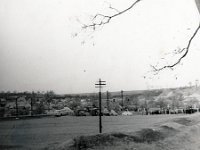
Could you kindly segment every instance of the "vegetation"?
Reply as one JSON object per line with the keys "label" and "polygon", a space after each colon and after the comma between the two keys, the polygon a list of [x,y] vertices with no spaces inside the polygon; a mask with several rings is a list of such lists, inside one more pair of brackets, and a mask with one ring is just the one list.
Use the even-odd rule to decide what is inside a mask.
{"label": "vegetation", "polygon": [[[189,109],[194,107],[199,109],[200,101],[200,88],[196,86],[179,88],[169,89],[165,89],[142,91],[124,91],[123,100],[120,92],[111,92],[108,100],[107,101],[106,93],[102,93],[102,110],[106,110],[106,114],[112,110],[118,114],[120,114],[126,110],[135,112],[141,114],[150,114],[154,111],[158,111],[155,113],[175,113],[175,109]],[[74,111],[76,115],[98,115],[98,110],[99,104],[97,95],[95,93],[87,94],[63,95],[59,95],[51,91],[45,92],[23,92],[19,93],[15,92],[1,92],[0,95],[1,116],[9,112],[11,116],[15,116],[18,110],[18,115],[29,115],[44,114],[49,112],[52,110],[59,110],[67,107]]]}
{"label": "vegetation", "polygon": [[119,132],[106,133],[94,135],[86,136],[81,136],[77,137],[72,140],[57,146],[48,149],[57,149],[62,150],[60,149],[78,150],[93,149],[98,150],[102,149],[107,150],[148,150],[159,150],[164,149],[162,150],[177,149],[179,150],[184,149],[191,149],[198,150],[200,145],[199,142],[199,130],[200,132],[199,123],[200,119],[199,118],[199,114],[194,115],[182,117],[168,120],[156,126],[158,127],[141,129],[140,131],[123,133]]}

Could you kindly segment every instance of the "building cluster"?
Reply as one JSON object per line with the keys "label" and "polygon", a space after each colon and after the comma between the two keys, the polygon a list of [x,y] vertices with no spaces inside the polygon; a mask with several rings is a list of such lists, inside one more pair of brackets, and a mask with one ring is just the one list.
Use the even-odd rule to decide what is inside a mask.
{"label": "building cluster", "polygon": [[[17,95],[19,94],[13,94],[11,95],[7,94],[6,96],[4,95],[0,97],[0,117],[13,117],[41,115],[53,115],[57,116],[64,115],[87,116],[91,115],[92,116],[98,115],[99,111],[98,103],[98,99],[92,98],[73,97],[61,96],[56,95],[50,96],[43,94],[23,94]],[[102,111],[103,109],[102,114],[105,115],[118,115],[115,111],[114,109],[118,110],[120,107],[117,103],[114,105],[110,105],[109,109],[103,104],[107,104],[103,102]]]}
{"label": "building cluster", "polygon": [[[180,89],[168,89],[170,90],[148,91],[139,93],[129,94],[124,92],[124,96],[118,95],[110,95],[110,97],[102,96],[102,115],[110,116],[123,115],[144,114],[142,115],[161,114],[167,114],[190,113],[199,112],[200,100],[200,90],[196,90]],[[26,116],[43,115],[50,115],[59,116],[63,115],[86,116],[94,116],[99,115],[99,103],[98,96],[96,95],[80,96],[82,95],[57,95],[52,92],[42,93],[24,93],[0,94],[0,117]]]}

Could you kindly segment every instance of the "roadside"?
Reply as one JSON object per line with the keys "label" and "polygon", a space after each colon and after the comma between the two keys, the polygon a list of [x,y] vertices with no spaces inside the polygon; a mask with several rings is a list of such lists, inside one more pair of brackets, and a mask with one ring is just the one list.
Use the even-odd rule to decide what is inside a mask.
{"label": "roadside", "polygon": [[54,117],[54,115],[41,114],[39,115],[33,115],[35,116],[25,115],[24,116],[22,115],[17,117],[17,116],[4,117],[0,117],[0,121],[16,120],[21,119],[32,119],[36,118],[49,117]]}

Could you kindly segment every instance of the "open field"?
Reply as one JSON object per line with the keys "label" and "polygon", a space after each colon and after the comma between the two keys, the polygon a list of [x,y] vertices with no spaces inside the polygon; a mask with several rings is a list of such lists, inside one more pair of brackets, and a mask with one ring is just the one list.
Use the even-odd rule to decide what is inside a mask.
{"label": "open field", "polygon": [[92,150],[90,149],[97,150],[200,150],[200,113],[174,118],[169,119],[165,121],[155,124],[153,127],[141,129],[141,130],[133,132],[115,132],[99,134],[83,136],[80,136],[68,141],[62,143],[54,147],[48,147],[48,150],[87,150],[85,149]]}
{"label": "open field", "polygon": [[[26,120],[4,121],[0,122],[0,149],[41,149],[47,146],[54,146],[58,144],[62,143],[77,136],[84,135],[90,135],[98,133],[98,117],[86,116],[88,117],[76,117],[65,116],[56,118],[52,117],[48,118],[30,119]],[[143,128],[148,128],[156,125],[171,119],[184,116],[190,116],[188,115],[155,115],[147,116],[138,115],[134,116],[115,116],[103,117],[103,133],[116,132],[133,132],[141,130]]]}

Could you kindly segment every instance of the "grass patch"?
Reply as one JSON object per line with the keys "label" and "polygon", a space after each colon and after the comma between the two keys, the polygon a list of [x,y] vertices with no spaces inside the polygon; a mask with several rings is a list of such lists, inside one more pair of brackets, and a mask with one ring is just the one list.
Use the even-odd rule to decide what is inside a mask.
{"label": "grass patch", "polygon": [[132,133],[107,133],[94,135],[88,136],[82,136],[75,138],[74,138],[72,143],[69,147],[68,149],[75,150],[84,150],[101,146],[111,146],[123,143],[128,143],[126,144],[133,143],[140,143],[151,144],[154,142],[158,141],[163,140],[170,135],[173,135],[175,130],[175,129],[168,127],[163,127],[159,130],[149,129],[150,128],[140,130],[140,131]]}
{"label": "grass patch", "polygon": [[4,150],[11,149],[21,149],[23,147],[20,145],[0,145],[0,148],[1,150],[6,149]]}
{"label": "grass patch", "polygon": [[179,119],[174,119],[173,121],[179,124],[187,126],[190,126],[194,124],[190,118],[177,118]]}

